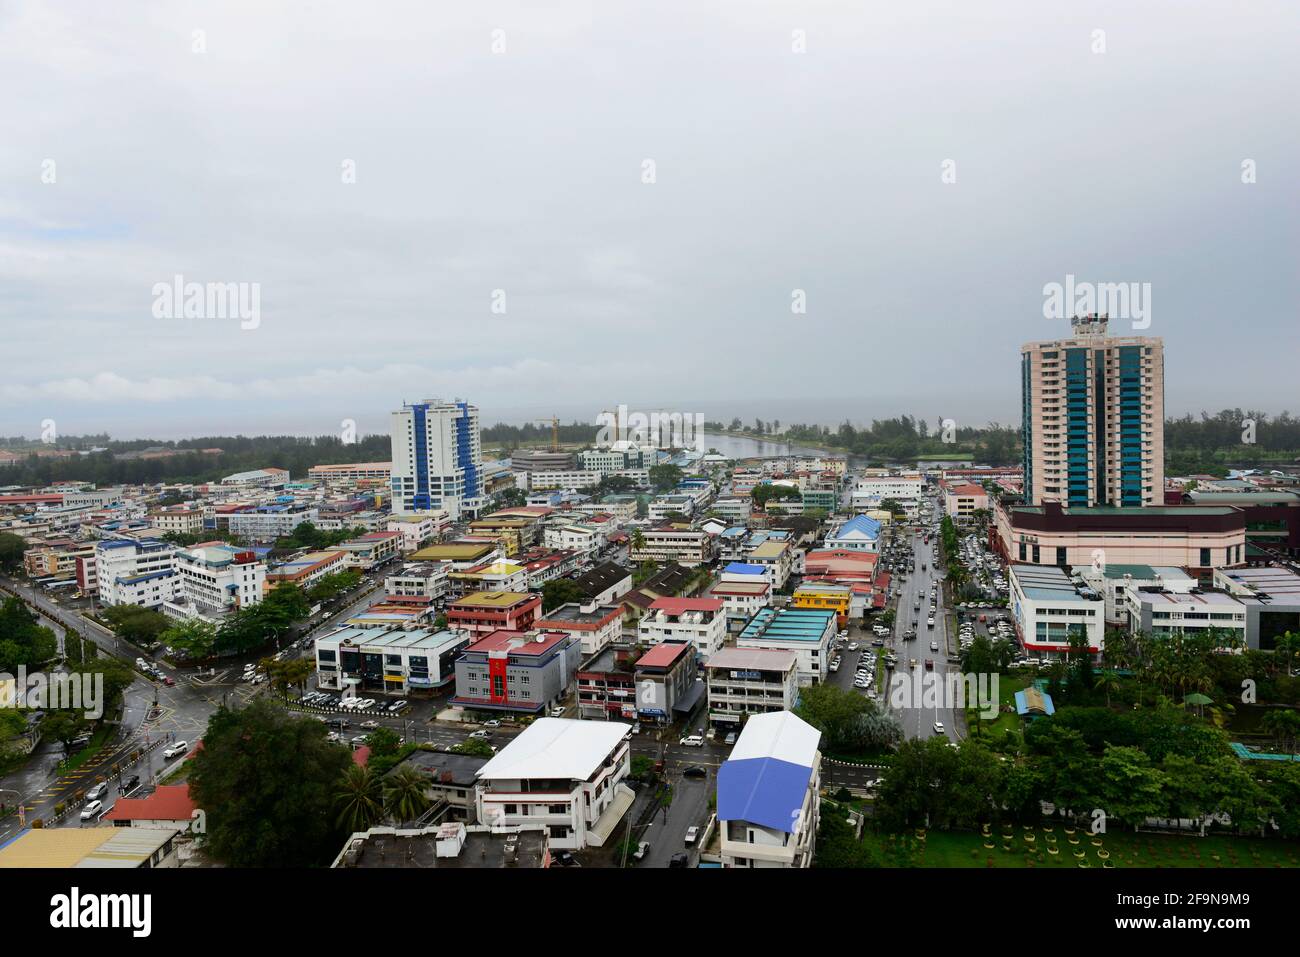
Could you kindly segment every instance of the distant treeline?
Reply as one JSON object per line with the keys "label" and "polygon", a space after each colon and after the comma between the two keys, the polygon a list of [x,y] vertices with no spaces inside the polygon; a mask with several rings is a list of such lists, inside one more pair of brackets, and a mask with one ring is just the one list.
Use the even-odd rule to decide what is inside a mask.
{"label": "distant treeline", "polygon": [[[547,421],[519,426],[500,423],[481,429],[481,439],[484,444],[498,445],[507,448],[535,446],[550,443],[552,438],[552,427]],[[563,445],[589,445],[594,443],[601,427],[595,424],[574,422],[568,424],[560,423],[557,429],[559,442]]]}
{"label": "distant treeline", "polygon": [[[370,435],[345,445],[337,434],[317,437],[281,436],[211,436],[170,442],[154,440],[110,441],[105,436],[60,438],[57,449],[105,448],[109,451],[66,457],[37,456],[34,450],[25,461],[0,467],[0,485],[42,486],[63,481],[89,481],[100,487],[124,484],[197,483],[215,480],[233,473],[267,467],[287,468],[293,478],[304,478],[312,465],[391,460],[390,438],[386,435]],[[145,449],[161,449],[178,453],[161,457],[117,457],[122,453],[140,452]],[[204,454],[200,449],[221,449],[220,454]],[[16,443],[10,446],[15,451],[23,451]]]}
{"label": "distant treeline", "polygon": [[[16,452],[30,451],[27,459],[0,469],[0,485],[42,486],[62,481],[87,481],[99,485],[206,482],[240,471],[266,467],[286,468],[294,478],[305,478],[311,465],[390,460],[391,452],[388,434],[362,436],[353,444],[344,444],[338,436],[208,436],[176,441],[145,440],[115,441],[106,435],[62,436],[55,448],[77,450],[104,448],[108,451],[62,458],[36,455],[52,447],[24,437],[5,438],[2,446]],[[992,423],[982,427],[960,426],[945,435],[945,423],[906,415],[872,421],[870,427],[856,426],[847,420],[836,427],[757,420],[705,423],[709,431],[725,430],[778,437],[783,441],[845,451],[880,461],[908,461],[922,455],[972,458],[983,464],[1018,465],[1021,453],[1019,428]],[[1168,474],[1223,473],[1229,466],[1291,462],[1300,455],[1300,420],[1285,412],[1275,417],[1261,412],[1231,409],[1165,421],[1166,470]],[[483,444],[509,448],[549,445],[552,426],[543,422],[520,425],[498,424],[482,429]],[[576,422],[558,425],[558,439],[565,445],[591,445],[597,437],[599,425]],[[162,457],[117,457],[123,453],[138,453],[148,449],[172,450],[179,454]],[[202,449],[221,449],[220,454],[203,454]]]}

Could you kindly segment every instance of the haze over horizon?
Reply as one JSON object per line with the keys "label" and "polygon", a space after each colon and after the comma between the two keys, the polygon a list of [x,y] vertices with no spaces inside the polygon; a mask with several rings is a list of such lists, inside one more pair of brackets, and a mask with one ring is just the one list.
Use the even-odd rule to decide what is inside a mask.
{"label": "haze over horizon", "polygon": [[[1285,2],[1154,4],[1008,2],[993,10],[932,1],[904,5],[664,3],[647,10],[581,3],[486,3],[453,9],[399,1],[375,9],[146,2],[125,10],[87,3],[57,8],[19,0],[0,9],[0,77],[10,90],[0,164],[0,325],[5,332],[0,434],[38,436],[46,418],[64,435],[106,432],[121,438],[337,433],[345,418],[362,434],[383,433],[402,400],[460,396],[480,406],[483,425],[549,416],[586,421],[612,405],[831,425],[907,414],[968,425],[1019,424],[1019,345],[1068,335],[1068,323],[1043,318],[1043,285],[1066,280],[1151,283],[1151,334],[1165,338],[1167,416],[1235,408],[1295,412],[1297,196],[1300,7]],[[155,284],[185,281],[259,284],[260,320],[157,318]],[[1243,161],[1257,164],[1257,183],[1242,183]],[[807,313],[791,313],[794,291],[806,293]],[[1092,52],[1095,29],[1105,29],[1105,53]]]}

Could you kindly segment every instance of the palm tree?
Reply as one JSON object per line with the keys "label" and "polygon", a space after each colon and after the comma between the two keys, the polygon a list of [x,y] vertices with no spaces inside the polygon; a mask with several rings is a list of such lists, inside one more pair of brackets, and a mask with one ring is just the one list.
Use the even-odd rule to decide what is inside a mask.
{"label": "palm tree", "polygon": [[384,794],[385,806],[390,816],[402,824],[416,820],[429,808],[430,802],[425,790],[427,777],[410,766],[399,768],[388,777],[388,784]]}
{"label": "palm tree", "polygon": [[1300,651],[1300,634],[1288,630],[1278,637],[1275,642],[1275,652],[1286,664],[1288,675],[1291,675],[1292,665]]}
{"label": "palm tree", "polygon": [[345,773],[334,802],[339,809],[337,823],[352,833],[368,830],[383,817],[383,786],[378,776],[368,768],[353,764]]}
{"label": "palm tree", "polygon": [[1100,671],[1096,676],[1094,682],[1094,687],[1105,692],[1107,709],[1111,707],[1111,693],[1119,687],[1120,683],[1118,676],[1112,671]]}

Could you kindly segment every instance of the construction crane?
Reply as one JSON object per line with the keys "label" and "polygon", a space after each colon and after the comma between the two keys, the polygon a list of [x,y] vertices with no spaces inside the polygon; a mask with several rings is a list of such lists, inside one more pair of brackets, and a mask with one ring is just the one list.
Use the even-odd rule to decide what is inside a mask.
{"label": "construction crane", "polygon": [[560,451],[560,447],[558,433],[558,418],[553,416],[548,419],[544,418],[536,419],[535,422],[551,425],[551,431],[552,435],[551,444],[551,451],[556,452]]}

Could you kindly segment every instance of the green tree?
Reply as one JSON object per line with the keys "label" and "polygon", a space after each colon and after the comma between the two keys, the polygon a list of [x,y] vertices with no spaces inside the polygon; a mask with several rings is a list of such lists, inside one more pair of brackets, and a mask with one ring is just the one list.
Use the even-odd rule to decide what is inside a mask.
{"label": "green tree", "polygon": [[12,574],[22,567],[23,559],[27,546],[25,540],[19,536],[8,532],[0,532],[0,572],[7,574]]}
{"label": "green tree", "polygon": [[1168,803],[1163,791],[1165,782],[1163,772],[1152,765],[1147,755],[1138,748],[1113,746],[1105,749],[1100,765],[1100,806],[1105,812],[1108,819],[1114,819],[1136,828],[1148,817],[1159,816],[1165,812]]}
{"label": "green tree", "polygon": [[392,729],[381,727],[374,730],[367,736],[366,743],[371,749],[372,756],[381,758],[390,756],[396,753],[401,745],[401,738]]}
{"label": "green tree", "polygon": [[166,646],[183,651],[193,658],[200,659],[209,657],[215,650],[218,634],[218,626],[210,622],[199,618],[176,623],[160,634],[159,638]]}
{"label": "green tree", "polygon": [[71,743],[86,729],[87,721],[81,712],[68,709],[50,710],[41,721],[41,732],[43,737],[60,742],[66,754],[71,748]]}
{"label": "green tree", "polygon": [[0,672],[15,674],[20,666],[35,670],[57,656],[58,643],[53,630],[40,625],[36,617],[21,599],[7,596],[0,605]]}
{"label": "green tree", "polygon": [[490,758],[495,753],[490,745],[482,739],[469,738],[451,747],[451,753]]}
{"label": "green tree", "polygon": [[335,857],[345,833],[339,825],[336,800],[345,770],[353,765],[347,749],[327,741],[325,725],[315,719],[293,716],[271,698],[257,698],[239,711],[221,707],[211,716],[203,737],[203,747],[190,762],[189,783],[196,805],[207,812],[208,834],[204,849],[215,859],[233,867],[301,867],[326,865]]}
{"label": "green tree", "polygon": [[390,773],[385,780],[384,803],[389,816],[401,824],[412,822],[419,818],[430,806],[430,801],[426,794],[427,776],[410,766],[402,766]]}
{"label": "green tree", "polygon": [[544,583],[542,588],[543,604],[543,611],[548,612],[564,604],[573,602],[582,603],[586,601],[586,594],[574,580],[566,578],[558,578]]}
{"label": "green tree", "polygon": [[648,474],[651,485],[657,492],[665,492],[676,488],[680,483],[684,473],[680,467],[666,463],[651,466],[648,470]]}
{"label": "green tree", "polygon": [[350,833],[365,831],[379,822],[383,816],[384,789],[382,780],[369,768],[353,764],[347,768],[339,784],[335,800],[338,826]]}
{"label": "green tree", "polygon": [[159,612],[133,605],[117,605],[105,609],[100,613],[102,618],[109,622],[120,637],[138,646],[147,648],[159,641],[162,634],[171,626],[171,622]]}

